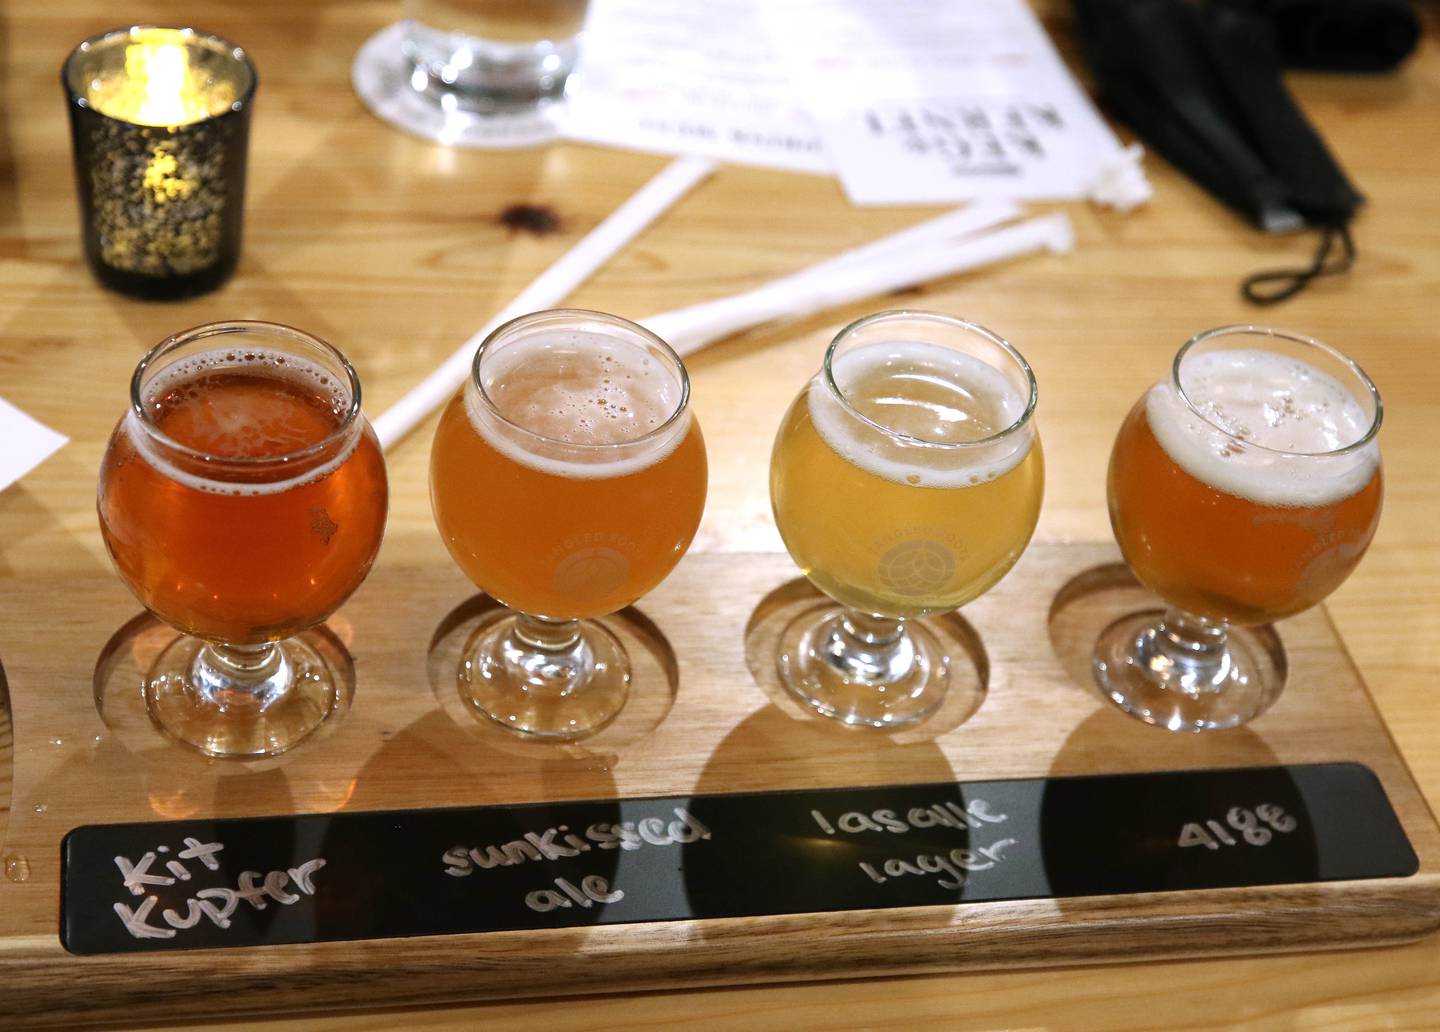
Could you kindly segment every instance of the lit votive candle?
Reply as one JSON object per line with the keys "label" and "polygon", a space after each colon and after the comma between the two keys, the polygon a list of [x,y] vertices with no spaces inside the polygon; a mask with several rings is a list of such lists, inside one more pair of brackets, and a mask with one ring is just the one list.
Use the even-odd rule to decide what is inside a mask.
{"label": "lit votive candle", "polygon": [[184,28],[137,26],[101,34],[82,43],[67,57],[61,76],[68,100],[85,250],[91,267],[102,283],[129,295],[157,299],[194,295],[216,288],[233,273],[240,251],[250,106],[258,82],[254,68],[242,49],[219,38]]}

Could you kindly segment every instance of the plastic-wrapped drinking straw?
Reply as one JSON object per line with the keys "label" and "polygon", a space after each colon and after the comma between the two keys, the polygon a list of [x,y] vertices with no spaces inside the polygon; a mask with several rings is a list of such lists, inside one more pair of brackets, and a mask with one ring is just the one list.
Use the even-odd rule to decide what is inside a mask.
{"label": "plastic-wrapped drinking straw", "polygon": [[689,155],[671,163],[530,284],[512,302],[455,351],[441,366],[374,420],[373,425],[382,447],[389,449],[449,398],[466,379],[477,347],[495,328],[520,315],[556,306],[610,258],[715,169],[714,162]]}
{"label": "plastic-wrapped drinking straw", "polygon": [[[1073,227],[1065,214],[1055,213],[954,242],[918,247],[893,247],[889,238],[861,250],[872,252],[861,261],[848,254],[734,296],[654,316],[639,321],[684,356],[718,339],[774,319],[801,317],[883,293],[1039,251],[1063,253],[1073,250]],[[992,209],[987,215],[997,216],[1001,209]]]}

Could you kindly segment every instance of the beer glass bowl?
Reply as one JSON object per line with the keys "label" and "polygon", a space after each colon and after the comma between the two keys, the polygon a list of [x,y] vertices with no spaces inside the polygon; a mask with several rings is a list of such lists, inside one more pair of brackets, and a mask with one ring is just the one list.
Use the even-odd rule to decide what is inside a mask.
{"label": "beer glass bowl", "polygon": [[1170,606],[1162,615],[1143,613],[1124,617],[1101,634],[1092,663],[1097,682],[1114,704],[1146,722],[1182,732],[1237,727],[1264,711],[1280,693],[1282,677],[1256,629],[1309,608],[1327,597],[1355,568],[1375,532],[1381,510],[1382,480],[1378,434],[1383,410],[1378,390],[1356,363],[1328,344],[1288,331],[1244,324],[1201,332],[1179,349],[1168,375],[1148,390],[1129,413],[1116,439],[1107,476],[1110,517],[1120,549],[1135,576]]}
{"label": "beer glass bowl", "polygon": [[620,713],[629,690],[632,669],[620,640],[596,620],[633,603],[661,581],[684,554],[698,526],[708,485],[705,450],[698,423],[690,413],[688,379],[682,361],[662,340],[641,327],[611,315],[581,310],[552,310],[525,315],[498,328],[477,349],[470,378],[449,404],[436,431],[431,458],[431,496],[436,522],[453,559],[478,587],[508,608],[476,630],[461,659],[458,688],[468,705],[514,733],[544,739],[577,739],[602,729]]}
{"label": "beer glass bowl", "polygon": [[1043,455],[1033,419],[1038,393],[1027,361],[1008,342],[981,326],[946,314],[891,310],[863,318],[840,331],[826,352],[822,368],[793,401],[776,438],[771,464],[771,497],[776,522],[787,549],[813,585],[837,602],[801,614],[780,634],[780,679],[794,696],[820,713],[850,725],[895,727],[919,722],[939,707],[953,679],[954,661],[919,618],[948,612],[978,597],[1000,580],[1019,558],[1035,529],[1043,493]]}
{"label": "beer glass bowl", "polygon": [[272,323],[236,321],[205,325],[176,334],[156,346],[139,363],[131,381],[130,406],[110,438],[99,478],[98,511],[102,536],[121,578],[152,615],[183,633],[159,657],[144,679],[144,699],[152,721],[171,737],[210,756],[262,756],[284,752],[313,732],[336,710],[337,680],[314,630],[361,584],[379,550],[387,509],[387,480],[377,440],[360,411],[360,383],[348,360],[334,347],[302,331]]}

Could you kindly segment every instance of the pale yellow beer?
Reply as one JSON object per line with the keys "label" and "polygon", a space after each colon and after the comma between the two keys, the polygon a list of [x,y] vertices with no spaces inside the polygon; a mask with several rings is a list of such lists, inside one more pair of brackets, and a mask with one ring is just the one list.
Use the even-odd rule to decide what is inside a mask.
{"label": "pale yellow beer", "polygon": [[841,604],[872,614],[908,619],[951,610],[981,595],[1003,577],[1023,552],[1036,526],[1043,493],[1043,456],[1033,422],[1004,434],[1026,414],[1029,396],[1001,371],[977,357],[938,344],[902,341],[868,343],[834,357],[834,388],[821,370],[794,401],[779,432],[771,464],[771,495],[777,524],[790,555],[814,584]]}

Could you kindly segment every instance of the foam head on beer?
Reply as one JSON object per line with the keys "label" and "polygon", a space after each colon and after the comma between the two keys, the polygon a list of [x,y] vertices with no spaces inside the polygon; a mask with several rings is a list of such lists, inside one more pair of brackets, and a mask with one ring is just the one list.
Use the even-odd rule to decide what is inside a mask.
{"label": "foam head on beer", "polygon": [[[918,341],[868,344],[837,356],[832,365],[832,377],[844,401],[831,392],[820,376],[807,389],[806,400],[816,431],[839,456],[877,477],[908,486],[950,489],[974,486],[997,479],[1024,460],[1034,436],[1028,425],[1014,436],[990,442],[1022,418],[1029,400],[1016,384],[984,360],[945,346]],[[946,445],[967,445],[963,450]]]}
{"label": "foam head on beer", "polygon": [[1184,398],[1168,378],[1155,385],[1145,399],[1148,425],[1165,451],[1192,476],[1221,491],[1264,505],[1286,507],[1327,505],[1357,493],[1371,479],[1379,463],[1379,446],[1373,439],[1355,453],[1335,455],[1366,437],[1374,415],[1338,380],[1296,358],[1252,348],[1202,353],[1185,364],[1180,385]]}
{"label": "foam head on beer", "polygon": [[[277,494],[327,475],[348,460],[360,437],[353,434],[314,464],[294,460],[295,455],[316,448],[341,429],[352,401],[334,374],[299,357],[257,348],[244,350],[220,349],[191,355],[163,369],[147,385],[143,398],[148,422],[167,439],[189,452],[202,453],[217,461],[201,466],[178,463],[163,442],[141,425],[141,417],[132,409],[123,424],[134,446],[165,475],[196,490],[235,495]],[[245,476],[244,462],[288,456],[299,471],[295,476]]]}
{"label": "foam head on beer", "polygon": [[477,391],[467,393],[466,414],[476,433],[512,460],[551,475],[585,479],[629,475],[662,460],[678,445],[688,429],[690,411],[681,411],[683,384],[646,350],[610,335],[574,329],[535,332],[497,349],[487,362],[482,379],[484,397]]}

